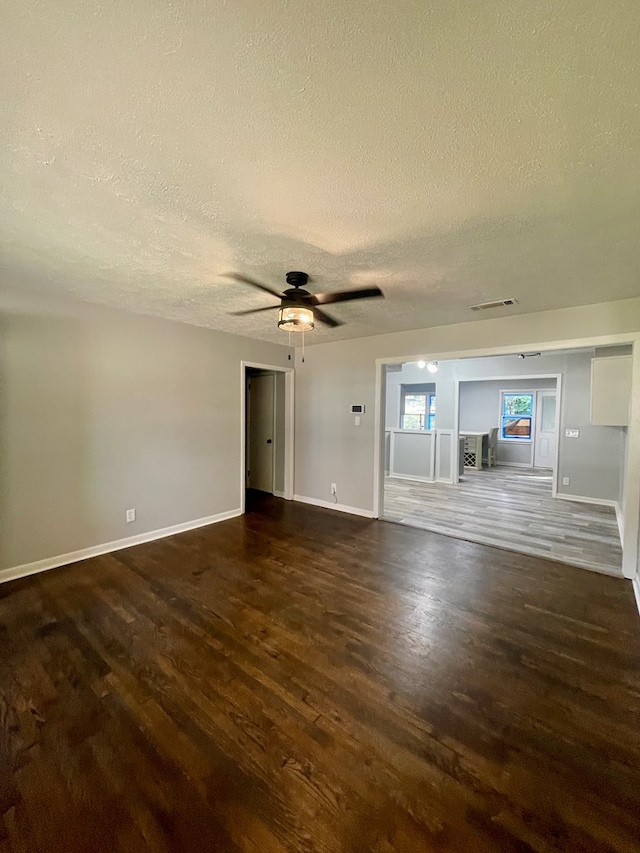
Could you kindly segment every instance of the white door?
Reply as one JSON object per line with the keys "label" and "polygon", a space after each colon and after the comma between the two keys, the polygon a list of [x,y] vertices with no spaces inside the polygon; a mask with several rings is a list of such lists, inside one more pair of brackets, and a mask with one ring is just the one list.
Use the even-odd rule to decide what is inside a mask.
{"label": "white door", "polygon": [[554,469],[555,465],[557,436],[556,431],[556,410],[557,400],[555,391],[537,391],[536,432],[534,446],[534,458],[533,463],[534,467]]}
{"label": "white door", "polygon": [[248,398],[247,410],[248,414],[247,468],[247,485],[251,488],[266,492],[273,493],[274,485],[274,374],[249,376],[247,388]]}

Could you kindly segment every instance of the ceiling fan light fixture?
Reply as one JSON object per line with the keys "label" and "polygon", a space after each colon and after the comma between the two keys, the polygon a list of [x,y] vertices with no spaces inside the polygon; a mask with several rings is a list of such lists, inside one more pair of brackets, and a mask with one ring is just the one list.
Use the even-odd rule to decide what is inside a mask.
{"label": "ceiling fan light fixture", "polygon": [[313,311],[309,308],[298,306],[284,306],[279,309],[278,328],[291,332],[302,332],[314,330],[314,318]]}
{"label": "ceiling fan light fixture", "polygon": [[438,370],[438,362],[436,361],[429,361],[426,365],[428,371],[433,374],[437,372]]}

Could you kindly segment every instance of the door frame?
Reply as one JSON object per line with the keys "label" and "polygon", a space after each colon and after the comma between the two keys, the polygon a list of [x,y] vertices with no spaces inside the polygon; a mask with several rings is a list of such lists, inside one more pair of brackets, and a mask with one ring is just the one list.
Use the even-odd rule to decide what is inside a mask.
{"label": "door frame", "polygon": [[554,430],[556,445],[556,452],[553,454],[554,458],[554,465],[557,466],[558,462],[558,447],[560,438],[559,431],[559,419],[558,415],[559,401],[557,389],[536,389],[534,434],[534,438],[532,452],[532,459],[533,467],[536,467],[536,454],[538,442],[542,431],[542,406],[540,402],[542,396],[554,396],[556,399],[556,411],[554,419]]}
{"label": "door frame", "polygon": [[252,444],[252,432],[253,428],[251,394],[254,389],[252,384],[254,380],[271,379],[270,405],[271,411],[271,422],[269,427],[271,464],[271,481],[268,489],[259,489],[282,498],[282,493],[276,495],[275,485],[276,479],[276,417],[277,413],[276,409],[277,385],[275,376],[272,371],[261,372],[254,375],[249,374],[250,367],[245,373],[246,380],[245,387],[248,391],[245,425],[248,431],[245,440],[245,488],[250,488],[247,475],[247,468],[256,469],[253,461],[251,452]]}
{"label": "door frame", "polygon": [[[555,352],[567,349],[625,345],[632,345],[632,380],[627,459],[624,481],[624,490],[622,503],[624,507],[622,547],[622,573],[625,578],[637,577],[640,551],[640,478],[636,475],[640,467],[640,335],[637,331],[614,334],[600,335],[594,334],[579,338],[555,339],[490,347],[447,350],[445,345],[440,349],[413,350],[400,355],[375,358],[375,405],[373,455],[373,517],[379,519],[384,490],[384,410],[386,387],[385,365],[421,360],[428,361],[441,361],[501,355],[517,355],[524,348],[534,351]],[[425,339],[428,334],[431,330],[425,330]]]}
{"label": "door frame", "polygon": [[[541,373],[537,374],[507,375],[507,374],[469,379],[455,380],[455,391],[454,432],[456,443],[459,438],[460,410],[460,384],[467,382],[498,381],[533,381],[541,379],[554,379],[556,383],[555,389],[531,389],[522,393],[534,393],[536,397],[536,418],[537,416],[537,394],[541,391],[555,391],[557,401],[555,419],[556,441],[552,482],[552,497],[558,497],[559,452],[560,442],[559,438],[562,397],[562,385],[563,375],[559,373]],[[531,445],[531,459],[533,468],[534,454],[534,441]],[[510,389],[500,389],[499,394],[510,393]],[[456,473],[455,483],[459,483],[459,477]],[[457,471],[457,464],[454,469]]]}
{"label": "door frame", "polygon": [[[241,401],[240,412],[240,508],[241,514],[245,514],[246,462],[246,426],[247,406],[246,383],[247,368],[266,370],[275,373],[283,373],[285,377],[284,422],[284,482],[283,499],[292,500],[294,492],[294,382],[295,372],[293,368],[241,360],[240,365],[240,397]],[[275,445],[276,439],[274,434],[274,459],[276,451]]]}

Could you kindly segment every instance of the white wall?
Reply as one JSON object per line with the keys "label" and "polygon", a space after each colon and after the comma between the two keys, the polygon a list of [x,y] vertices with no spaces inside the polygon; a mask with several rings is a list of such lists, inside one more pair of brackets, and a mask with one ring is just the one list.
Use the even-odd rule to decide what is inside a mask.
{"label": "white wall", "polygon": [[[374,508],[374,447],[377,443],[374,425],[376,378],[376,360],[432,358],[439,360],[499,348],[513,352],[609,342],[606,336],[620,336],[620,340],[634,340],[640,330],[640,298],[598,305],[475,321],[468,323],[371,337],[307,347],[305,364],[298,371],[296,394],[296,493],[311,499],[330,500],[330,482],[337,482],[340,496],[339,503],[372,512]],[[640,386],[639,355],[634,353],[634,397],[629,455],[630,465],[640,467],[640,447],[634,433],[640,425]],[[438,428],[452,427],[454,423],[441,423],[440,412],[451,411],[453,420],[454,402],[437,389]],[[636,538],[640,495],[640,484],[635,481],[629,485]],[[368,409],[357,428],[349,412],[350,402],[364,402]],[[597,473],[598,459],[589,462],[593,467],[590,477]],[[584,406],[588,421],[588,398],[579,405]],[[525,369],[533,372],[530,362]]]}
{"label": "white wall", "polygon": [[[0,292],[0,570],[238,509],[240,505],[240,453],[241,359],[286,366],[288,349],[206,329],[78,303],[24,299]],[[137,522],[126,524],[125,509],[136,507]]]}

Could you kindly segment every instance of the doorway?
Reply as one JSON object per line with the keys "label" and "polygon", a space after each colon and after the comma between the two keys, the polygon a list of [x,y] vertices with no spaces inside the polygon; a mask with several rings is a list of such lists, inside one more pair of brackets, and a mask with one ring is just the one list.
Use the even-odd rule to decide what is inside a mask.
{"label": "doorway", "polygon": [[241,477],[241,510],[245,511],[247,489],[291,500],[293,493],[293,370],[280,367],[242,362],[242,432]]}
{"label": "doorway", "polygon": [[280,465],[276,471],[275,449],[276,419],[276,386],[274,373],[255,369],[247,369],[246,404],[246,446],[245,450],[246,468],[246,487],[252,489],[273,494],[276,487],[276,478],[282,482],[283,472]]}
{"label": "doorway", "polygon": [[[624,447],[614,429],[589,424],[583,401],[588,394],[590,350],[576,350],[568,353],[540,355],[551,370],[531,375],[518,355],[439,361],[432,401],[424,381],[423,360],[385,367],[381,384],[385,458],[381,488],[382,518],[477,542],[547,557],[620,576],[622,555],[614,500],[618,493],[604,494],[600,484],[608,475],[615,493],[616,472],[624,470]],[[600,480],[589,479],[591,468],[577,442],[566,441],[560,430],[561,410],[569,433],[579,433],[592,454],[598,446],[609,448]],[[574,480],[581,485],[574,495],[568,488]],[[428,419],[432,402],[435,416],[432,424]],[[561,448],[563,467],[558,463]]]}
{"label": "doorway", "polygon": [[557,434],[557,396],[555,391],[539,391],[537,393],[536,418],[534,444],[533,467],[538,468],[556,469]]}

